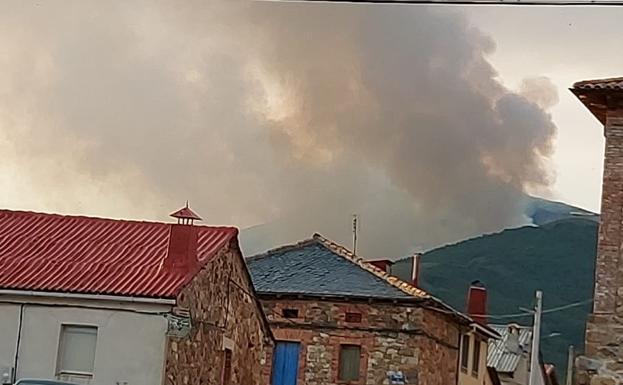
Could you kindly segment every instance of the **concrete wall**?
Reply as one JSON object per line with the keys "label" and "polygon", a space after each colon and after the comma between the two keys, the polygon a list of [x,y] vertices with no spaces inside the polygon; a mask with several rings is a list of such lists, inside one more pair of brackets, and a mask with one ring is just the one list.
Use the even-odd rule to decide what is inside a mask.
{"label": "concrete wall", "polygon": [[98,326],[93,380],[89,382],[100,385],[153,385],[162,383],[162,378],[165,348],[166,319],[162,315],[142,314],[135,312],[164,312],[169,310],[170,306],[154,305],[123,305],[96,301],[101,308],[83,308],[93,306],[93,301],[82,301],[21,298],[0,297],[0,367],[14,367],[20,308],[19,302],[23,304],[22,328],[16,374],[16,378],[56,378],[61,324],[80,324]]}
{"label": "concrete wall", "polygon": [[524,357],[520,359],[516,369],[514,373],[499,373],[500,380],[503,385],[528,385],[529,381],[529,364],[528,353]]}
{"label": "concrete wall", "polygon": [[[402,371],[407,377],[409,384],[426,385],[449,385],[457,383],[459,326],[445,315],[419,307],[394,304],[340,302],[275,298],[263,297],[263,304],[277,340],[300,342],[298,385],[329,385],[338,384],[339,351],[342,344],[353,344],[361,346],[360,380],[352,383],[371,385],[388,384],[387,371]],[[298,309],[299,318],[285,320],[281,315],[284,308]],[[348,311],[362,314],[361,322],[354,323],[346,322],[345,315]]]}

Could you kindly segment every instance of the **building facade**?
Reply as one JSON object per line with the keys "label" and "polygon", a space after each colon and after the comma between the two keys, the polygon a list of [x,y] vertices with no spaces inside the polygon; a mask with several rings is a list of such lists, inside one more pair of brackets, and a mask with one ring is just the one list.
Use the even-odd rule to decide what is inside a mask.
{"label": "building facade", "polygon": [[272,336],[253,287],[238,245],[237,228],[196,226],[192,222],[197,216],[187,208],[178,213],[179,224],[116,220],[0,210],[0,381],[3,385],[21,378],[59,379],[81,384],[145,385],[161,384],[221,384],[260,385],[265,383],[260,370],[270,355]]}
{"label": "building facade", "polygon": [[472,329],[462,332],[460,339],[459,372],[458,385],[500,385],[499,378],[495,369],[487,364],[488,347],[490,339],[500,338],[487,329],[481,328],[476,325]]}
{"label": "building facade", "polygon": [[459,337],[463,330],[470,330],[471,319],[447,306],[423,291],[390,275],[384,270],[363,261],[347,249],[317,234],[309,240],[270,251],[246,260],[276,340],[270,376],[272,385],[395,384],[443,385],[456,384],[458,380]]}
{"label": "building facade", "polygon": [[576,379],[578,384],[605,385],[623,385],[623,258],[621,252],[623,238],[623,78],[584,81],[576,83],[571,90],[603,125],[606,142],[602,193],[601,216],[597,249],[593,311],[588,321],[585,336],[585,355],[576,360],[577,375]]}
{"label": "building facade", "polygon": [[489,342],[498,340],[500,336],[496,331],[488,326],[487,311],[487,291],[484,285],[478,281],[474,281],[470,286],[467,297],[467,314],[472,318],[473,322],[470,328],[463,331],[460,337],[459,370],[458,385],[501,385],[495,368],[488,365]]}
{"label": "building facade", "polygon": [[[499,324],[497,325],[490,325],[501,337],[496,340],[490,340],[489,347],[489,351],[487,360],[489,366],[495,369],[502,385],[529,385],[531,368],[530,365],[532,341],[532,327],[515,324]],[[543,363],[539,363],[540,370],[538,376],[536,376],[536,385],[548,385],[548,380]],[[555,375],[550,364],[551,377],[555,378]]]}

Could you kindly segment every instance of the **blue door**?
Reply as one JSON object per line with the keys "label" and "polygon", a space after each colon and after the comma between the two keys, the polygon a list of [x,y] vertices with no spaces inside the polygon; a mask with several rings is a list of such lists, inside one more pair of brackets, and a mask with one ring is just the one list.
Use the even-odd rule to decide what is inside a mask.
{"label": "blue door", "polygon": [[299,352],[299,343],[293,342],[277,342],[273,361],[272,376],[272,385],[296,385],[297,383]]}

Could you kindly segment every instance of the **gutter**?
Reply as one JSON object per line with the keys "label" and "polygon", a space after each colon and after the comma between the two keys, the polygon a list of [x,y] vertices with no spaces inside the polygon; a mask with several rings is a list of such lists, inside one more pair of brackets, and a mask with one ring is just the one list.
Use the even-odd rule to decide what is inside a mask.
{"label": "gutter", "polygon": [[58,292],[32,291],[12,290],[4,290],[0,289],[0,296],[20,296],[27,297],[50,298],[56,298],[82,300],[92,300],[116,302],[147,304],[173,305],[177,304],[175,299],[154,298],[146,297],[117,296],[111,295],[85,294],[70,293]]}

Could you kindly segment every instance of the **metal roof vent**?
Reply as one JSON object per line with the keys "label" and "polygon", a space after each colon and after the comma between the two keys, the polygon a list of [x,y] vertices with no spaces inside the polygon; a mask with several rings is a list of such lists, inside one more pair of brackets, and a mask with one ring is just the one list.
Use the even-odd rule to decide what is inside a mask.
{"label": "metal roof vent", "polygon": [[186,201],[186,206],[181,209],[169,215],[178,219],[178,224],[193,225],[195,220],[201,221],[202,219],[200,216],[190,209],[188,201]]}

